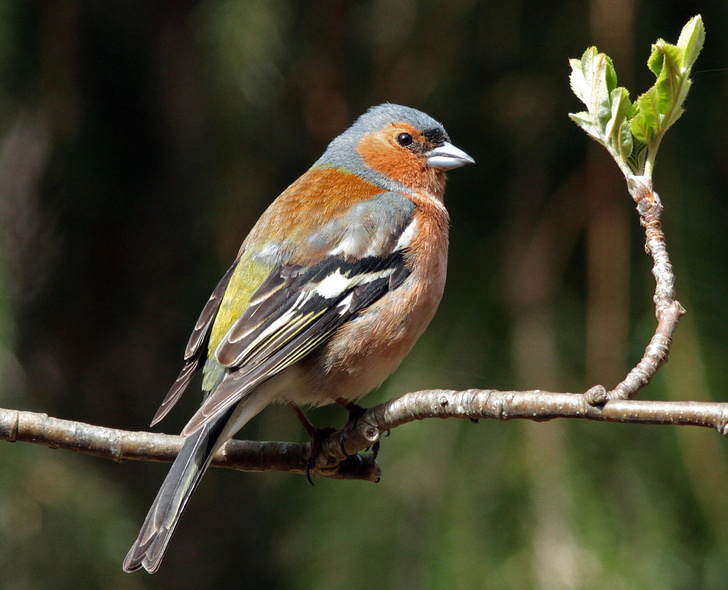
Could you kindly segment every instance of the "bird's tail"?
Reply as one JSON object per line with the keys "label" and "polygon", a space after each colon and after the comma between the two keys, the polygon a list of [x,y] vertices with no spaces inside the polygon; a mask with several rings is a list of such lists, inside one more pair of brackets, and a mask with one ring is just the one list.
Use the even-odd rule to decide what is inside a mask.
{"label": "bird's tail", "polygon": [[137,539],[130,549],[123,563],[124,571],[131,572],[143,567],[150,573],[156,572],[161,563],[172,535],[183,511],[209,465],[214,454],[225,440],[221,436],[235,409],[234,406],[188,437],[162,485],[148,513]]}
{"label": "bird's tail", "polygon": [[137,539],[130,549],[123,563],[123,571],[130,572],[143,568],[152,573],[157,571],[165,554],[168,544],[183,511],[218,449],[253,417],[272,401],[279,391],[276,385],[268,387],[269,381],[252,392],[244,392],[238,402],[223,410],[186,438],[185,442],[162,485],[148,513]]}

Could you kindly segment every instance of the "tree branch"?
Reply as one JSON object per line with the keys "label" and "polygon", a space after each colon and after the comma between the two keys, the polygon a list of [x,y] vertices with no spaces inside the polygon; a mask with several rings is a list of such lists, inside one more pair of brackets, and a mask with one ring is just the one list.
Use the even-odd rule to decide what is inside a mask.
{"label": "tree branch", "polygon": [[641,360],[615,388],[603,397],[596,396],[587,398],[590,404],[602,403],[608,399],[620,400],[632,399],[638,391],[648,385],[658,370],[667,360],[672,342],[672,337],[679,321],[686,312],[680,303],[675,299],[674,276],[667,249],[661,221],[663,208],[658,195],[653,189],[651,178],[640,176],[627,176],[628,190],[636,202],[641,224],[645,229],[646,239],[645,248],[653,260],[652,272],[655,278],[656,286],[653,300],[656,308],[657,326]]}
{"label": "tree branch", "polygon": [[[145,432],[131,432],[50,417],[46,414],[4,409],[0,409],[0,439],[11,442],[22,441],[108,458],[120,462],[135,460],[173,462],[182,446],[183,439],[178,436]],[[261,442],[231,440],[222,447],[213,460],[213,465],[244,471],[277,471],[304,474],[311,452],[309,443]],[[313,470],[312,474],[337,479],[360,479],[377,482],[381,473],[371,454],[351,457],[346,457],[333,468]]]}
{"label": "tree branch", "polygon": [[[377,443],[382,433],[407,423],[428,418],[468,418],[472,420],[493,418],[501,420],[524,419],[543,421],[559,418],[577,418],[604,422],[699,426],[714,428],[724,436],[728,436],[728,404],[724,403],[617,400],[609,401],[598,407],[588,404],[586,395],[540,391],[503,391],[470,389],[464,391],[442,390],[427,390],[410,393],[367,410],[356,420],[352,421],[325,440],[312,472],[315,476],[339,479],[356,479],[378,482],[382,474],[372,454],[355,454]],[[0,439],[12,442],[23,441],[104,457],[117,461],[138,460],[172,462],[182,446],[182,437],[148,432],[131,432],[54,418],[37,413],[0,409]],[[310,453],[310,443],[262,442],[233,440],[226,443],[213,460],[213,465],[244,471],[276,471],[304,474]]]}

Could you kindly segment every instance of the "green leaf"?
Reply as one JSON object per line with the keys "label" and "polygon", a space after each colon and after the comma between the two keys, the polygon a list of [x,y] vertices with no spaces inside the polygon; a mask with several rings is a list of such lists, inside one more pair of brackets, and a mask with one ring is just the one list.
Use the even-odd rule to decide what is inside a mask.
{"label": "green leaf", "polygon": [[652,45],[652,50],[647,63],[649,69],[657,76],[661,75],[662,67],[662,56],[659,50],[660,45],[665,43],[663,39],[659,39],[656,43]]}
{"label": "green leaf", "polygon": [[596,47],[590,47],[584,53],[580,60],[573,59],[569,61],[572,69],[570,80],[572,89],[578,98],[586,105],[593,124],[596,128],[603,132],[604,128],[610,119],[611,113],[610,93],[616,86],[617,80],[612,61],[609,57],[597,51]]}
{"label": "green leaf", "polygon": [[633,135],[633,150],[629,157],[629,165],[637,174],[641,174],[644,169],[645,161],[648,152],[646,144],[638,140]]}
{"label": "green leaf", "polygon": [[654,149],[660,142],[666,130],[678,120],[684,111],[682,106],[691,84],[689,77],[690,69],[701,49],[704,39],[704,30],[699,16],[694,18],[684,27],[677,45],[670,44],[661,39],[654,43],[647,67],[657,76],[655,85],[637,99],[630,127],[636,139],[646,144],[650,149]]}
{"label": "green leaf", "polygon": [[596,139],[600,139],[600,135],[598,129],[593,125],[591,117],[588,112],[580,112],[578,113],[570,113],[569,117],[587,133]]}
{"label": "green leaf", "polygon": [[695,15],[685,26],[681,32],[677,45],[682,53],[682,59],[680,63],[680,68],[685,72],[691,68],[695,62],[703,46],[705,38],[705,31],[701,15]]}
{"label": "green leaf", "polygon": [[629,92],[624,88],[618,87],[613,90],[610,95],[611,107],[611,117],[605,128],[605,133],[609,143],[616,153],[618,153],[625,162],[631,153],[633,145],[628,119],[632,113],[632,105],[629,99]]}
{"label": "green leaf", "polygon": [[633,140],[628,121],[633,111],[627,90],[617,86],[617,76],[611,59],[603,53],[599,53],[595,47],[589,47],[580,60],[574,59],[570,60],[572,71],[570,79],[573,91],[587,107],[587,111],[568,115],[587,133],[606,147],[627,175],[630,171],[628,160],[633,148]]}
{"label": "green leaf", "polygon": [[654,87],[643,94],[635,101],[632,119],[630,121],[630,127],[636,139],[650,146],[652,144],[659,121],[659,111],[657,103],[656,89]]}
{"label": "green leaf", "polygon": [[660,39],[653,45],[647,64],[656,77],[654,85],[631,104],[627,90],[618,86],[616,72],[610,58],[593,47],[588,48],[580,59],[569,60],[572,70],[570,79],[572,90],[587,107],[587,111],[569,115],[573,121],[608,149],[624,173],[628,176],[633,173],[651,176],[657,151],[665,131],[679,119],[683,112],[683,104],[691,84],[689,77],[690,71],[703,45],[705,34],[701,18],[698,14],[683,27],[677,46]]}
{"label": "green leaf", "polygon": [[664,78],[665,83],[669,83],[669,100],[675,102],[679,97],[678,91],[679,86],[686,77],[682,74],[680,66],[682,59],[682,53],[680,49],[674,45],[665,43],[663,49],[663,67],[661,76],[658,79],[658,83]]}
{"label": "green leaf", "polygon": [[[658,78],[662,75],[680,76],[681,72],[680,65],[682,61],[682,51],[676,46],[668,43],[661,39],[657,43],[653,44],[651,56],[648,61],[648,66]],[[667,68],[667,73],[664,68]]]}
{"label": "green leaf", "polygon": [[628,162],[633,152],[634,144],[633,136],[631,131],[629,121],[626,119],[622,121],[619,127],[618,142],[618,148],[620,156],[624,161]]}
{"label": "green leaf", "polygon": [[586,50],[581,59],[570,59],[569,61],[572,71],[570,78],[570,84],[573,92],[584,104],[588,106],[591,89],[591,84],[586,79],[585,71],[591,70],[589,68],[585,68],[584,64],[591,52],[596,53],[596,47],[591,47]]}
{"label": "green leaf", "polygon": [[605,75],[605,79],[607,92],[611,94],[613,90],[617,89],[617,78],[616,71],[614,67],[613,62],[611,58],[605,54],[602,54],[604,58]]}

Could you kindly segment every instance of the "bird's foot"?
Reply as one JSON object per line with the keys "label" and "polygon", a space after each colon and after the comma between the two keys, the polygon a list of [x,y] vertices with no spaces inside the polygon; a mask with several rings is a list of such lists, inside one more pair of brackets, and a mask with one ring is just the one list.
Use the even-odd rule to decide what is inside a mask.
{"label": "bird's foot", "polygon": [[311,452],[306,467],[305,473],[307,479],[311,485],[315,485],[312,479],[311,472],[315,467],[317,459],[321,451],[323,442],[337,430],[333,428],[316,428],[313,424],[306,416],[299,406],[289,401],[289,405],[305,429],[311,440]]}
{"label": "bird's foot", "polygon": [[309,434],[311,438],[311,452],[306,467],[305,473],[307,479],[311,485],[315,485],[312,479],[311,472],[316,466],[317,459],[321,451],[323,442],[337,430],[333,428],[317,428],[313,427]]}

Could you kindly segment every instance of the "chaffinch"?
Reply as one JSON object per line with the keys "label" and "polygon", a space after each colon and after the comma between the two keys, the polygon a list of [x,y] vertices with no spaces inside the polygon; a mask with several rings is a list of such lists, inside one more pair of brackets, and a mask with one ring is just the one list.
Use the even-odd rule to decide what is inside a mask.
{"label": "chaffinch", "polygon": [[130,572],[142,568],[154,573],[159,567],[179,517],[217,450],[270,402],[287,402],[297,410],[300,404],[351,403],[384,381],[405,357],[432,318],[443,294],[446,273],[449,217],[443,202],[445,171],[473,162],[471,157],[451,144],[443,126],[419,110],[386,103],[369,110],[332,142],[311,168],[289,187],[266,210],[243,243],[235,261],[212,293],[187,344],[184,367],[152,421],[154,425],[170,411],[202,364],[205,400],[181,432],[186,441],[151,507],[137,539],[126,556],[124,570]]}

